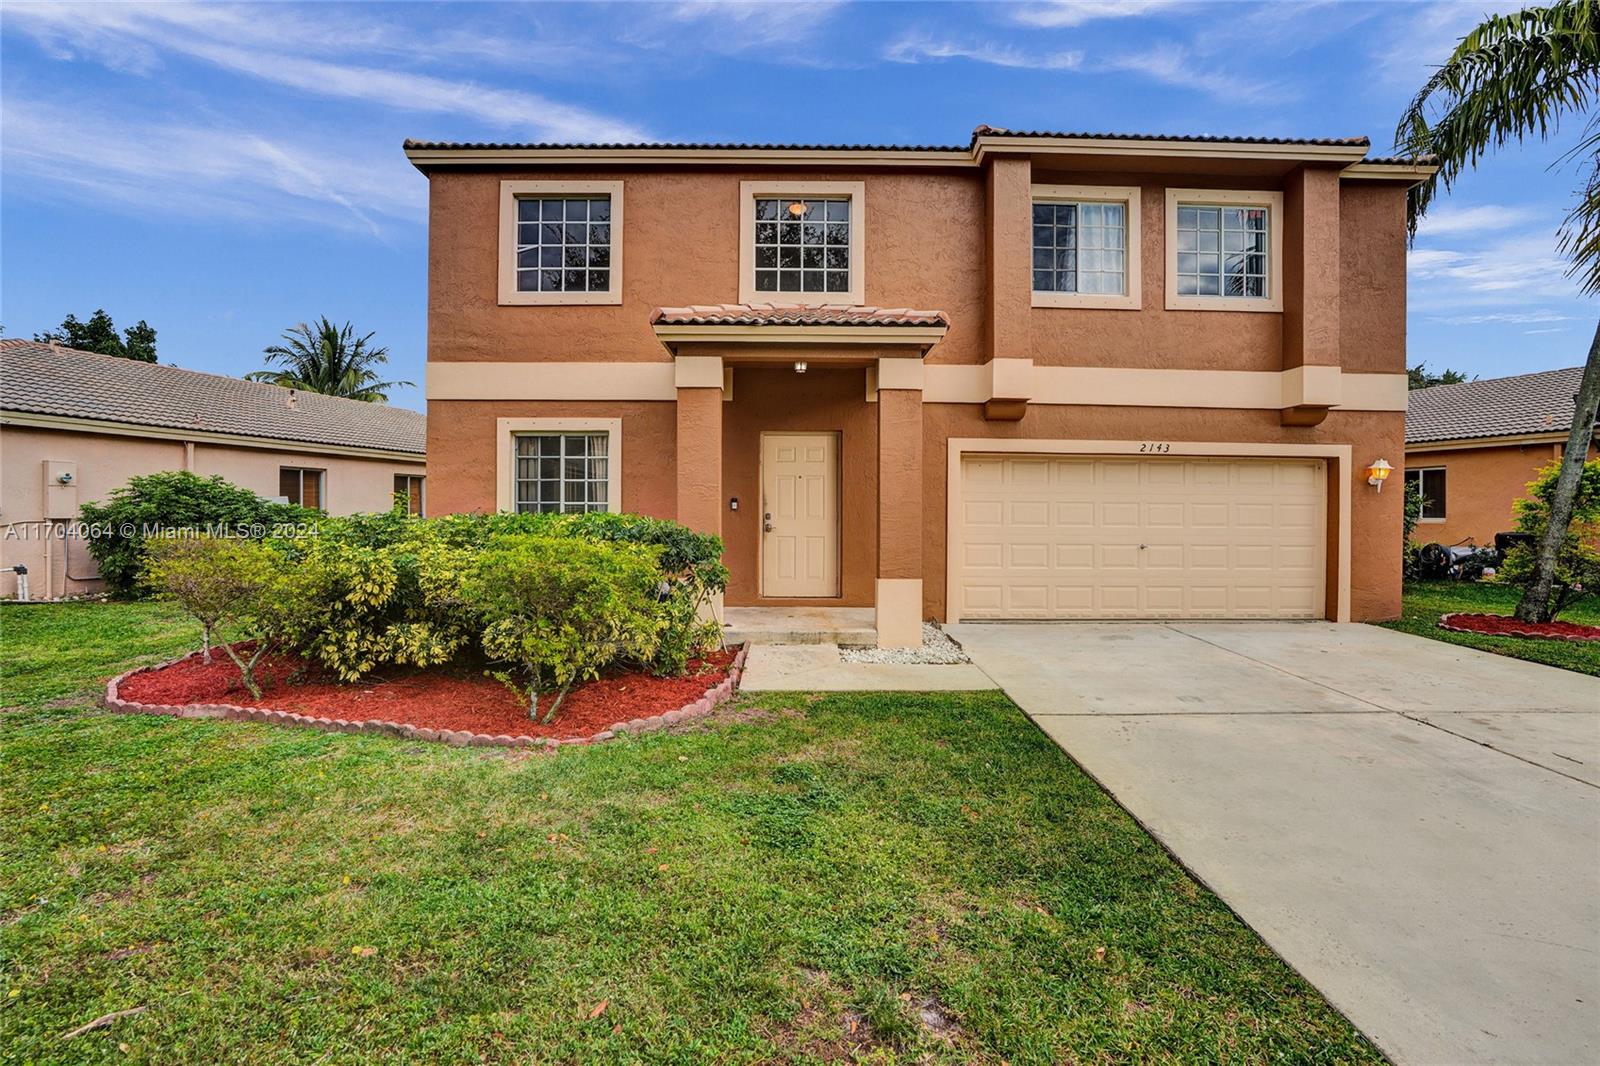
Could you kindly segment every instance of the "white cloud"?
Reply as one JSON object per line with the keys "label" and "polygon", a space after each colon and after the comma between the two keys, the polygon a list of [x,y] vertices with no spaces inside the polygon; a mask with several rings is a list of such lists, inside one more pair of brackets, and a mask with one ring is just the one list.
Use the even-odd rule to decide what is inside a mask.
{"label": "white cloud", "polygon": [[938,40],[922,34],[908,34],[886,48],[882,57],[892,62],[913,64],[925,61],[941,61],[951,59],[962,59],[989,65],[1012,68],[1044,70],[1068,70],[1080,68],[1083,60],[1083,52],[1069,51],[1032,55],[1010,46],[989,42],[966,44],[949,40]]}
{"label": "white cloud", "polygon": [[1570,331],[1564,327],[1557,327],[1555,328],[1547,328],[1527,330],[1521,331],[1525,335],[1537,335],[1567,332]]}
{"label": "white cloud", "polygon": [[1437,317],[1433,321],[1450,325],[1517,324],[1527,324],[1572,321],[1573,316],[1547,310],[1528,312],[1503,312]]}
{"label": "white cloud", "polygon": [[403,161],[375,167],[345,142],[320,141],[305,135],[277,136],[218,125],[195,125],[127,116],[100,118],[94,108],[35,102],[8,93],[0,110],[6,136],[0,147],[0,162],[9,180],[28,176],[33,194],[85,202],[104,208],[109,201],[145,211],[232,217],[267,226],[289,219],[355,230],[382,237],[393,225],[416,226],[424,221],[426,185]]}
{"label": "white cloud", "polygon": [[[1536,231],[1510,235],[1470,248],[1421,249],[1412,251],[1408,260],[1408,275],[1412,287],[1411,302],[1414,309],[1432,311],[1467,308],[1506,309],[1578,298],[1578,285],[1566,275],[1568,264],[1557,253],[1554,233]],[[1492,314],[1496,310],[1470,313]]]}
{"label": "white cloud", "polygon": [[1541,216],[1539,212],[1529,207],[1506,205],[1480,205],[1471,207],[1437,209],[1424,216],[1419,226],[1418,237],[1433,238],[1463,234],[1477,234],[1521,227]]}
{"label": "white cloud", "polygon": [[[113,68],[148,73],[160,65],[162,55],[178,55],[310,95],[352,100],[400,110],[460,115],[503,129],[516,129],[533,138],[556,140],[647,140],[649,135],[636,125],[532,93],[349,60],[349,55],[366,50],[392,54],[405,51],[388,28],[372,22],[344,20],[337,25],[305,26],[294,9],[272,7],[186,4],[92,5],[24,4],[7,6],[8,26],[28,33],[58,56],[89,55]],[[453,47],[470,50],[471,36],[444,34]],[[417,40],[409,54],[416,59],[426,52],[427,40]],[[345,55],[344,61],[305,55],[307,51]]]}
{"label": "white cloud", "polygon": [[1106,61],[1106,69],[1140,74],[1164,84],[1198,91],[1231,102],[1285,101],[1291,94],[1284,86],[1231,74],[1214,63],[1197,61],[1189,49],[1173,44],[1161,44],[1141,53],[1118,56]]}
{"label": "white cloud", "polygon": [[1094,21],[1151,16],[1179,6],[1182,0],[1054,0],[1054,2],[1017,8],[1012,14],[1014,20],[1027,25],[1050,28],[1063,28],[1079,26]]}

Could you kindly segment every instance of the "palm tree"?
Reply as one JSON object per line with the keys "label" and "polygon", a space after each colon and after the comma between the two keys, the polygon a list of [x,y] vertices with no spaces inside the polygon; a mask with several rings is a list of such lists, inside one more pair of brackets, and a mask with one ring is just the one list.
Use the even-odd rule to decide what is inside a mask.
{"label": "palm tree", "polygon": [[[1585,118],[1584,136],[1568,156],[1584,170],[1584,189],[1560,230],[1558,244],[1586,296],[1600,294],[1600,117],[1590,113],[1600,90],[1600,17],[1595,0],[1567,0],[1487,19],[1470,31],[1412,101],[1397,127],[1396,148],[1409,154],[1436,157],[1438,172],[1412,190],[1408,205],[1411,234],[1442,186],[1446,191],[1489,150],[1534,139],[1547,140],[1566,116]],[[1600,403],[1600,327],[1598,323],[1575,402],[1574,416],[1533,577],[1515,611],[1522,621],[1548,621],[1557,550],[1564,541]]]}
{"label": "palm tree", "polygon": [[388,352],[386,347],[369,347],[373,332],[357,339],[349,322],[338,328],[324,315],[314,327],[302,322],[282,334],[283,343],[264,348],[267,363],[282,365],[246,374],[245,379],[345,398],[371,402],[386,402],[388,389],[399,386],[411,386],[411,381],[381,381],[374,368],[387,362]]}

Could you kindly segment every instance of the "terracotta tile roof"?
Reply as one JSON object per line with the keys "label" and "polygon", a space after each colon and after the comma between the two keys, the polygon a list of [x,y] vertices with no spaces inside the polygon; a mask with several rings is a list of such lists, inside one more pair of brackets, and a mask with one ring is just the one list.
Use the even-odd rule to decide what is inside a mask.
{"label": "terracotta tile roof", "polygon": [[829,304],[804,306],[780,306],[769,304],[722,304],[656,308],[651,314],[652,325],[729,325],[932,327],[948,327],[948,318],[942,311]]}
{"label": "terracotta tile roof", "polygon": [[0,340],[0,410],[41,414],[308,443],[425,454],[425,416],[412,410],[288,389],[279,386],[104,355],[18,339]]}
{"label": "terracotta tile roof", "polygon": [[1437,386],[1411,391],[1406,419],[1406,441],[1410,443],[1570,431],[1575,400],[1582,374],[1581,366],[1508,377]]}
{"label": "terracotta tile roof", "polygon": [[649,150],[720,151],[746,150],[844,152],[852,151],[967,152],[980,137],[1045,138],[1095,140],[1168,141],[1199,143],[1342,147],[1365,147],[1371,145],[1368,137],[1339,138],[1248,137],[1244,136],[1012,130],[980,125],[973,132],[967,143],[952,145],[834,144],[808,143],[721,142],[592,142],[568,143],[546,142],[466,142],[408,139],[403,143],[406,150]]}

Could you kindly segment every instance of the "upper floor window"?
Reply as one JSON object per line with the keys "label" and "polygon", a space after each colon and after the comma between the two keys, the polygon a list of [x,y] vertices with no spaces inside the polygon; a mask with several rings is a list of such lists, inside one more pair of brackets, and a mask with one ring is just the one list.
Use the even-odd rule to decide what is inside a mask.
{"label": "upper floor window", "polygon": [[1034,186],[1032,206],[1032,285],[1034,306],[1052,306],[1135,309],[1140,306],[1139,249],[1139,189],[1133,188],[1088,186]]}
{"label": "upper floor window", "polygon": [[622,204],[622,182],[501,181],[499,299],[500,304],[575,304],[620,303]]}
{"label": "upper floor window", "polygon": [[1276,232],[1282,212],[1282,194],[1273,192],[1168,189],[1167,200],[1167,306],[1171,309],[1207,309],[1281,311],[1281,234]]}
{"label": "upper floor window", "polygon": [[740,302],[790,304],[863,304],[863,270],[864,184],[859,182],[804,182],[788,183],[742,182],[741,191]]}

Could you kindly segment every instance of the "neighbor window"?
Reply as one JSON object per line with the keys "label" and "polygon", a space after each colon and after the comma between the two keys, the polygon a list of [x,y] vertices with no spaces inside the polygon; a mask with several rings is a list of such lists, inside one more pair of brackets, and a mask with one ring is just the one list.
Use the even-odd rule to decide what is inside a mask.
{"label": "neighbor window", "polygon": [[419,517],[424,515],[424,476],[396,474],[393,479],[393,492],[398,501],[403,500],[407,514]]}
{"label": "neighbor window", "polygon": [[289,503],[313,509],[324,509],[323,478],[324,472],[316,469],[280,467],[279,495],[287,499]]}
{"label": "neighbor window", "polygon": [[1031,263],[1034,306],[1138,307],[1138,189],[1090,186],[1034,186],[1031,212],[1032,226]]}
{"label": "neighbor window", "polygon": [[1168,190],[1167,233],[1168,308],[1281,311],[1281,235],[1278,231],[1282,200],[1280,193],[1207,190]]}
{"label": "neighbor window", "polygon": [[520,512],[563,512],[605,511],[609,509],[610,463],[609,433],[580,433],[519,434],[513,437],[515,465],[514,477],[515,509]]}
{"label": "neighbor window", "polygon": [[862,304],[862,228],[864,224],[862,183],[836,182],[811,182],[772,186],[754,182],[741,183],[741,302],[795,304]]}
{"label": "neighbor window", "polygon": [[1441,468],[1406,469],[1404,476],[1405,489],[1408,495],[1417,493],[1420,489],[1423,500],[1420,516],[1424,521],[1443,521],[1446,517],[1446,468]]}
{"label": "neighbor window", "polygon": [[505,304],[620,303],[622,182],[502,181],[501,208],[499,302]]}

